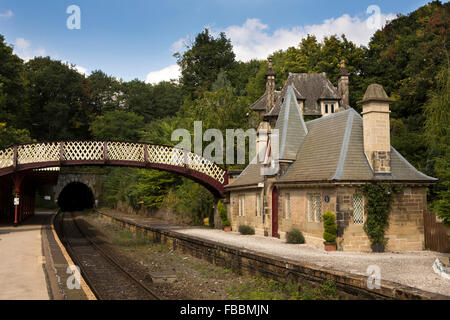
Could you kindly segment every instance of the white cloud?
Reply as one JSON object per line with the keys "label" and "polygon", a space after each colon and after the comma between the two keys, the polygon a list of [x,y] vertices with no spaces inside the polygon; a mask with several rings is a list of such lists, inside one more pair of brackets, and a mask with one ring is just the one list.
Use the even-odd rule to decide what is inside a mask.
{"label": "white cloud", "polygon": [[27,40],[23,38],[17,38],[15,42],[14,43],[14,53],[18,55],[21,58],[26,61],[28,61],[33,58],[39,56],[44,56],[46,55],[46,51],[45,49],[41,47],[35,48],[32,47],[31,41]]}
{"label": "white cloud", "polygon": [[13,11],[9,10],[5,11],[7,12],[1,13],[0,14],[0,18],[7,19],[8,19],[14,16],[14,15]]}
{"label": "white cloud", "polygon": [[169,66],[160,70],[151,72],[147,74],[146,81],[147,83],[156,84],[162,81],[178,80],[181,74],[181,72],[180,67],[176,64]]}
{"label": "white cloud", "polygon": [[89,70],[81,66],[77,65],[76,64],[74,68],[79,72],[79,73],[84,75],[87,76],[88,76],[90,72],[88,71]]}
{"label": "white cloud", "polygon": [[[266,59],[272,52],[282,49],[284,50],[292,46],[297,46],[308,34],[313,35],[320,41],[326,36],[346,34],[347,39],[359,45],[367,45],[375,31],[385,25],[387,21],[395,18],[395,14],[384,14],[380,13],[378,20],[374,20],[374,16],[368,16],[367,19],[363,19],[345,14],[337,18],[326,19],[320,24],[301,26],[295,26],[291,28],[281,28],[271,32],[269,26],[260,20],[255,18],[249,19],[242,25],[233,25],[221,30],[211,30],[212,34],[217,35],[223,31],[231,40],[237,60],[246,61],[253,59]],[[180,39],[172,45],[172,48],[177,48],[178,50],[185,39]],[[373,27],[374,21],[378,22],[377,26]]]}

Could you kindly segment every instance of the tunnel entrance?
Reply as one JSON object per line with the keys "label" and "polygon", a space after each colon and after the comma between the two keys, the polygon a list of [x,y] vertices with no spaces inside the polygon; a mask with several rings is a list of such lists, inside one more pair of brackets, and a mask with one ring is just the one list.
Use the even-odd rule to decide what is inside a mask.
{"label": "tunnel entrance", "polygon": [[64,187],[60,194],[58,198],[58,205],[62,211],[81,211],[87,209],[92,209],[94,206],[94,196],[90,188],[86,185],[82,183],[77,182],[73,182]]}

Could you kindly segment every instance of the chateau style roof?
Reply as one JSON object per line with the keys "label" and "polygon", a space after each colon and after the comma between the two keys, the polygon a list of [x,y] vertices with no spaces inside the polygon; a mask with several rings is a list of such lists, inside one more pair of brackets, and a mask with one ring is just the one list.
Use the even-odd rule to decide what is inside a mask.
{"label": "chateau style roof", "polygon": [[304,115],[321,115],[321,109],[319,101],[324,99],[340,101],[340,98],[336,89],[326,76],[325,74],[320,73],[291,73],[289,76],[281,92],[276,100],[273,108],[268,112],[266,116],[273,117],[279,114],[284,97],[289,86],[293,86],[298,100],[304,100]]}

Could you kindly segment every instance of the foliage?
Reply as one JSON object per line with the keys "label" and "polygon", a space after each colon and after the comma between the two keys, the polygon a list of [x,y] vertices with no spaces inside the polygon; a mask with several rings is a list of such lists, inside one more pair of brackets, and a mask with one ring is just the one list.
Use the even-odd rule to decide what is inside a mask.
{"label": "foliage", "polygon": [[22,129],[18,129],[11,127],[10,127],[5,123],[1,123],[0,121],[0,149],[6,147],[29,142],[32,142],[32,140],[28,131],[29,130]]}
{"label": "foliage", "polygon": [[87,87],[94,113],[97,115],[102,115],[104,112],[111,111],[121,108],[124,104],[124,100],[123,93],[121,89],[122,83],[113,77],[106,74],[100,70],[94,70],[87,79]]}
{"label": "foliage", "polygon": [[324,230],[323,237],[325,241],[326,244],[336,244],[337,225],[335,219],[335,214],[328,210],[327,212],[326,212],[322,215],[323,219]]}
{"label": "foliage", "polygon": [[131,204],[130,205],[135,208],[138,208],[137,200],[133,196],[134,185],[136,181],[139,174],[139,170],[132,168],[110,168],[109,172],[106,176],[103,187],[103,200],[104,204],[110,207],[114,207],[120,202]]}
{"label": "foliage", "polygon": [[178,182],[171,186],[169,191],[174,197],[167,197],[162,204],[162,207],[170,209],[177,213],[180,217],[189,219],[192,225],[203,225],[203,219],[209,217],[211,222],[213,219],[213,197],[207,189],[195,182],[186,178],[182,178],[180,183]]}
{"label": "foliage", "polygon": [[233,285],[232,287],[228,289],[229,298],[239,300],[317,300],[321,299],[326,300],[331,300],[338,299],[338,293],[334,281],[328,280],[315,289],[307,284],[303,284],[297,281],[287,280],[276,280],[259,277],[254,277],[242,283]]}
{"label": "foliage", "polygon": [[433,189],[437,196],[431,208],[437,212],[437,213],[447,227],[450,227],[450,142],[450,114],[449,110],[450,102],[450,62],[439,72],[436,78],[437,88],[430,94],[430,98],[425,107],[425,114],[426,118],[425,131],[428,143],[429,152],[432,156],[431,161],[435,173],[439,180],[439,184]]}
{"label": "foliage", "polygon": [[203,91],[211,90],[212,85],[216,80],[221,69],[226,72],[232,68],[235,61],[235,55],[230,41],[223,32],[216,38],[209,34],[209,30],[207,29],[197,35],[193,44],[187,48],[183,55],[179,56],[178,63],[181,68],[182,75],[180,81],[186,93],[192,98],[199,97]]}
{"label": "foliage", "polygon": [[140,140],[144,126],[144,120],[142,116],[139,116],[134,113],[120,110],[107,111],[104,116],[99,116],[91,123],[90,130],[93,136],[94,137],[99,140],[117,140],[134,141],[138,142]]}
{"label": "foliage", "polygon": [[26,105],[26,97],[24,94],[26,84],[23,75],[24,66],[22,60],[17,56],[13,54],[13,48],[5,43],[4,36],[0,34],[0,121],[3,122],[13,123],[16,127],[20,121],[22,122],[24,108]]}
{"label": "foliage", "polygon": [[29,104],[25,105],[22,121],[30,131],[33,137],[37,137],[41,140],[54,141],[72,139],[85,139],[89,137],[89,125],[93,109],[90,103],[88,93],[86,89],[86,79],[75,68],[60,61],[51,60],[49,57],[39,57],[28,61],[25,65],[25,75],[27,83],[27,96]]}
{"label": "foliage", "polygon": [[366,199],[365,208],[367,215],[363,228],[372,244],[386,245],[388,240],[385,236],[385,233],[388,227],[389,221],[389,214],[392,202],[393,195],[401,191],[403,186],[386,183],[381,183],[379,184],[368,184],[360,187],[360,190]]}
{"label": "foliage", "polygon": [[229,220],[228,219],[227,211],[224,205],[220,200],[217,205],[217,208],[220,219],[221,217],[221,222],[223,227],[229,227],[231,224]]}
{"label": "foliage", "polygon": [[286,233],[286,242],[290,244],[303,244],[305,243],[305,239],[301,231],[295,228],[290,231]]}
{"label": "foliage", "polygon": [[255,230],[252,226],[246,225],[240,225],[238,229],[239,232],[243,235],[255,235]]}

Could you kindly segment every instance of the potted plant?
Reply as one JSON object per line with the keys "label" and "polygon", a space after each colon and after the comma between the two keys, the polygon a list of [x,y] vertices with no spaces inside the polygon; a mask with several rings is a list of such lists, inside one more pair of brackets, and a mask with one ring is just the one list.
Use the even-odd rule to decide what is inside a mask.
{"label": "potted plant", "polygon": [[222,221],[223,230],[226,232],[231,232],[232,230],[230,221],[227,219],[224,221]]}
{"label": "potted plant", "polygon": [[224,231],[229,232],[231,231],[231,224],[229,220],[228,220],[226,208],[225,207],[221,201],[219,201],[217,207],[219,215],[221,219],[222,226]]}
{"label": "potted plant", "polygon": [[323,220],[324,230],[323,237],[325,241],[324,244],[326,252],[327,251],[336,251],[337,248],[336,243],[337,225],[335,221],[335,215],[329,210],[323,214]]}

